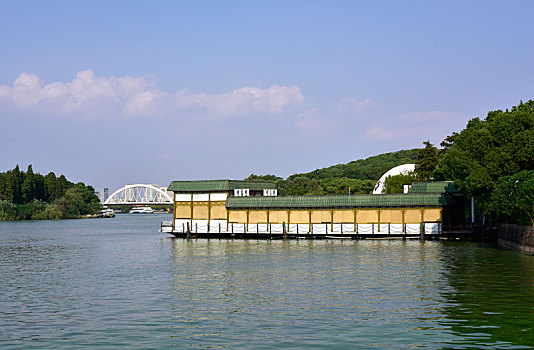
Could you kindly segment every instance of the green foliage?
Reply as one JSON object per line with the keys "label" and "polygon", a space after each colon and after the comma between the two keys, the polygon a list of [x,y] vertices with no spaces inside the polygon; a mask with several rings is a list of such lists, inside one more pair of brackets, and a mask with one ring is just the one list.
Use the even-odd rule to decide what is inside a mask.
{"label": "green foliage", "polygon": [[437,148],[428,141],[422,143],[426,146],[418,151],[418,157],[417,161],[415,165],[415,176],[418,181],[424,182],[432,180],[434,171],[436,167],[439,153]]}
{"label": "green foliage", "polygon": [[56,220],[61,219],[63,218],[63,214],[59,208],[56,204],[50,203],[52,204],[47,204],[44,210],[36,213],[32,215],[32,219],[35,220]]}
{"label": "green foliage", "polygon": [[320,185],[319,180],[310,179],[306,177],[301,176],[292,179],[284,180],[278,180],[276,183],[278,190],[278,194],[283,196],[286,195],[307,195],[324,194],[323,189]]}
{"label": "green foliage", "polygon": [[457,187],[465,194],[474,195],[482,199],[483,203],[487,201],[497,182],[500,177],[514,174],[522,170],[534,170],[534,101],[530,101],[525,104],[521,103],[510,111],[493,111],[488,113],[486,120],[475,118],[469,121],[465,129],[455,136],[450,147],[440,156],[434,177],[441,179],[454,180]]}
{"label": "green foliage", "polygon": [[372,192],[374,186],[377,180],[387,171],[396,166],[407,163],[413,163],[417,160],[418,149],[404,150],[379,155],[355,161],[345,164],[341,164],[317,170],[307,173],[290,175],[286,180],[274,175],[258,175],[252,174],[244,180],[255,180],[272,181],[276,183],[279,195],[310,195],[333,194],[349,194],[349,187],[352,194],[364,194]]}
{"label": "green foliage", "polygon": [[526,225],[534,225],[534,170],[525,170],[510,176],[505,176],[500,178],[491,196],[491,201],[489,205],[489,212],[495,217],[504,222],[515,223]]}
{"label": "green foliage", "polygon": [[301,176],[292,179],[284,180],[278,180],[276,183],[278,189],[279,195],[320,195],[349,194],[349,187],[352,194],[370,193],[373,189],[375,181],[371,180],[362,180],[346,178],[329,178],[317,180]]}
{"label": "green foliage", "polygon": [[17,209],[17,220],[28,220],[33,219],[33,216],[38,214],[45,210],[47,203],[37,199],[35,199],[28,203],[19,205]]}
{"label": "green foliage", "polygon": [[246,178],[243,180],[252,181],[270,181],[274,182],[282,179],[282,178],[275,175],[271,175],[269,174],[265,175],[261,175],[251,174]]}
{"label": "green foliage", "polygon": [[510,110],[503,111],[499,110],[489,112],[485,120],[477,118],[471,119],[465,128],[460,133],[449,136],[442,144],[446,146],[440,155],[434,174],[436,179],[445,180],[453,180],[461,192],[468,196],[474,196],[478,213],[490,214],[509,220],[520,220],[520,216],[506,211],[496,198],[505,203],[503,193],[496,197],[500,190],[499,186],[506,186],[500,182],[502,177],[511,176],[524,170],[534,170],[534,100],[526,103],[521,103]]}
{"label": "green foliage", "polygon": [[321,179],[320,184],[325,194],[348,194],[350,189],[350,194],[366,194],[371,193],[373,189],[375,184],[375,180],[365,180],[345,178],[329,178],[325,179]]}
{"label": "green foliage", "polygon": [[98,198],[94,194],[94,190],[89,186],[86,187],[83,183],[78,183],[73,187],[66,190],[65,195],[52,202],[54,203],[62,214],[62,218],[75,218],[82,215],[95,214],[100,210],[100,204]]}
{"label": "green foliage", "polygon": [[17,205],[7,200],[0,200],[0,221],[5,221],[16,220],[17,216]]}
{"label": "green foliage", "polygon": [[386,194],[400,193],[404,193],[404,185],[410,185],[417,180],[414,172],[409,172],[406,174],[400,174],[386,177],[384,184],[384,190]]}
{"label": "green foliage", "polygon": [[365,180],[372,180],[376,181],[387,171],[396,166],[408,163],[415,163],[418,156],[418,149],[412,149],[382,154],[375,156],[350,162],[346,164],[340,164],[306,173],[302,174],[295,174],[288,177],[288,180],[293,180],[298,177],[305,177],[310,179],[345,178]]}
{"label": "green foliage", "polygon": [[82,183],[74,184],[70,182],[62,175],[57,178],[52,172],[45,176],[33,172],[32,166],[30,164],[26,172],[19,171],[18,164],[14,169],[0,174],[0,220],[58,219],[63,218],[72,218],[88,214],[96,214],[101,207],[92,187],[86,186]]}

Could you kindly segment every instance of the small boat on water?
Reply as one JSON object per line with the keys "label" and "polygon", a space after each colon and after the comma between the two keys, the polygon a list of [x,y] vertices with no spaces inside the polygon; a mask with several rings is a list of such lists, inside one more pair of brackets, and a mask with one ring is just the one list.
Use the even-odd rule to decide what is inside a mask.
{"label": "small boat on water", "polygon": [[151,207],[147,206],[135,206],[128,212],[131,214],[152,214],[154,211]]}
{"label": "small boat on water", "polygon": [[115,217],[115,213],[113,209],[105,207],[103,207],[103,208],[100,212],[99,216],[103,218],[111,218]]}

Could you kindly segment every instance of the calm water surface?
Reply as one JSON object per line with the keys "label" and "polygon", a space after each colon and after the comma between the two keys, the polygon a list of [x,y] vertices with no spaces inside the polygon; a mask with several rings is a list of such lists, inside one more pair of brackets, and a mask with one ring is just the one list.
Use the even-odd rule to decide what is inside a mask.
{"label": "calm water surface", "polygon": [[162,215],[120,215],[112,219],[18,222],[0,223],[0,348],[16,349],[39,348],[194,348],[268,349],[277,348],[426,348],[430,349],[453,348],[519,349],[534,347],[534,257],[479,244],[413,240],[319,241],[193,240],[173,239],[158,232],[160,221],[169,218]]}

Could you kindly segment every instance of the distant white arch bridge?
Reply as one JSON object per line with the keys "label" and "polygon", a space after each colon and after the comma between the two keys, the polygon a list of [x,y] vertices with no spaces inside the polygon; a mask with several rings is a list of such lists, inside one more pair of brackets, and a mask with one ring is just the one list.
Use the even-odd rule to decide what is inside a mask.
{"label": "distant white arch bridge", "polygon": [[122,204],[140,205],[159,204],[165,205],[168,204],[173,204],[172,198],[162,189],[153,185],[145,184],[133,184],[131,185],[126,185],[111,194],[103,204],[105,205]]}

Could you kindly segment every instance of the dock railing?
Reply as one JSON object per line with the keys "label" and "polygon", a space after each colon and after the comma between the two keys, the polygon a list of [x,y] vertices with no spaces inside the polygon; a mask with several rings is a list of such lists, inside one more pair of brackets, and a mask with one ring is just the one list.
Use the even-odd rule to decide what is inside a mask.
{"label": "dock railing", "polygon": [[166,232],[168,233],[173,232],[173,222],[171,221],[161,221],[160,232]]}

